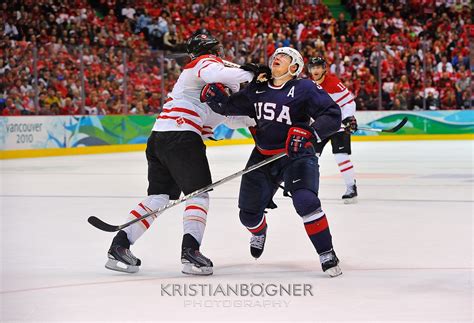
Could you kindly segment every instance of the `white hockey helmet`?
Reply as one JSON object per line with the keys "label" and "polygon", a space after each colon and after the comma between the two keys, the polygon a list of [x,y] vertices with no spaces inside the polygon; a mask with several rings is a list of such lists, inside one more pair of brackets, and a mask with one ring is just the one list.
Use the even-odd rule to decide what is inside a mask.
{"label": "white hockey helmet", "polygon": [[302,71],[304,67],[304,62],[303,58],[299,52],[295,49],[290,47],[283,47],[276,49],[276,50],[270,58],[269,63],[270,68],[273,64],[274,58],[279,54],[284,54],[289,56],[292,60],[289,66],[290,67],[293,65],[297,65],[297,70],[293,73],[292,74],[289,70],[288,73],[293,76],[298,76]]}

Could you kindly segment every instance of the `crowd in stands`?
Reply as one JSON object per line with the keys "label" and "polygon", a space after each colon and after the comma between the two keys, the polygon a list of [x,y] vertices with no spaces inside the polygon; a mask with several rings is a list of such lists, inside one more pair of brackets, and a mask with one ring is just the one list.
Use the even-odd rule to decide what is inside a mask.
{"label": "crowd in stands", "polygon": [[[337,74],[356,96],[359,110],[467,109],[471,107],[471,74],[469,58],[469,38],[474,37],[470,0],[408,0],[402,1],[346,0],[345,5],[351,17],[343,13],[335,19],[326,6],[317,1],[271,1],[267,0],[247,1],[223,1],[77,0],[11,0],[0,4],[3,28],[0,32],[0,108],[2,115],[36,114],[34,93],[38,93],[39,114],[80,114],[83,101],[87,114],[120,114],[124,112],[139,114],[153,114],[160,111],[161,104],[176,81],[186,60],[184,41],[196,31],[211,33],[222,41],[224,59],[241,64],[248,62],[265,63],[277,47],[292,46],[300,50],[304,57],[324,56],[329,63],[328,69]],[[80,91],[84,83],[84,98]]]}

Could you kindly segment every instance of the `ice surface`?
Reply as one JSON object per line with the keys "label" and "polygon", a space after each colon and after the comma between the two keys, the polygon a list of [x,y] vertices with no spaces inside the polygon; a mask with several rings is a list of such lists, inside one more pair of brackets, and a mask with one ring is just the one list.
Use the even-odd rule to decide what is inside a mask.
{"label": "ice surface", "polygon": [[[122,223],[131,207],[140,202],[146,191],[146,163],[143,153],[129,153],[12,160],[2,161],[1,236],[1,321],[148,321],[169,320],[222,321],[427,321],[472,321],[473,197],[473,143],[469,141],[414,141],[410,142],[354,142],[353,157],[360,195],[358,205],[344,205],[339,198],[346,191],[328,146],[321,160],[320,196],[331,227],[335,248],[341,261],[342,276],[331,279],[321,272],[318,258],[289,199],[277,193],[275,200],[279,207],[267,216],[269,227],[267,244],[263,256],[256,262],[248,251],[249,234],[241,225],[238,218],[237,199],[239,178],[211,192],[211,205],[202,250],[215,264],[214,275],[206,278],[183,276],[179,259],[182,228],[182,205],[170,210],[160,216],[149,231],[131,249],[143,262],[140,273],[130,275],[105,270],[106,252],[113,235],[95,229],[86,222],[87,216],[94,215],[114,224]],[[309,284],[313,295],[252,297],[238,296],[169,296],[162,291],[171,285],[183,288],[189,284],[228,285]],[[208,147],[208,153],[214,181],[244,168],[251,146]]]}

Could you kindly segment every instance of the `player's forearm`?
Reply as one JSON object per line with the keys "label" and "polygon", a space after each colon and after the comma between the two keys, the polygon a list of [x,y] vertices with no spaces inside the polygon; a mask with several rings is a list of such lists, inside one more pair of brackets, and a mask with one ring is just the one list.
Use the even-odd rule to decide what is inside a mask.
{"label": "player's forearm", "polygon": [[230,68],[223,66],[225,65],[215,63],[208,66],[200,70],[200,77],[207,83],[217,83],[230,84],[250,82],[253,78],[253,74],[238,68]]}
{"label": "player's forearm", "polygon": [[311,125],[315,130],[319,138],[317,139],[323,140],[329,137],[333,134],[339,130],[342,122],[341,115],[341,109],[336,105],[329,108],[323,113],[317,117],[315,122]]}
{"label": "player's forearm", "polygon": [[342,115],[341,119],[343,120],[348,117],[356,115],[355,114],[356,110],[356,106],[355,101],[352,102],[347,104],[342,107],[341,110]]}
{"label": "player's forearm", "polygon": [[230,128],[233,129],[252,127],[256,126],[256,124],[255,120],[249,117],[245,116],[228,116],[230,117],[226,118],[225,125]]}
{"label": "player's forearm", "polygon": [[224,112],[223,114],[227,116],[245,116],[254,117],[255,113],[252,106],[246,96],[243,93],[239,92],[230,96],[228,101],[221,106]]}

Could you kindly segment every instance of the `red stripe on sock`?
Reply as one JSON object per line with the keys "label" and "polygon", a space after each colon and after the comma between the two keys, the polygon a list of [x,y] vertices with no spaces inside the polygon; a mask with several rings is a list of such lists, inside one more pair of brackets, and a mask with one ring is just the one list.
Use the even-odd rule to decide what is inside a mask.
{"label": "red stripe on sock", "polygon": [[341,166],[350,162],[350,160],[346,160],[346,161],[339,163],[338,166]]}
{"label": "red stripe on sock", "polygon": [[349,166],[351,167],[348,167],[344,169],[340,170],[340,172],[343,172],[353,168],[353,166]]}
{"label": "red stripe on sock", "polygon": [[145,211],[148,213],[149,211],[149,209],[148,209],[141,203],[137,204]]}
{"label": "red stripe on sock", "polygon": [[191,210],[195,209],[193,210],[199,210],[205,213],[206,215],[207,213],[207,211],[203,208],[198,206],[192,205],[188,206],[185,209],[185,211]]}
{"label": "red stripe on sock", "polygon": [[[140,218],[141,216],[137,211],[133,210],[129,213],[131,214],[137,218]],[[148,229],[150,226],[150,224],[144,219],[140,221],[145,225],[145,227]]]}
{"label": "red stripe on sock", "polygon": [[305,224],[305,229],[308,235],[310,236],[318,233],[328,228],[328,224],[326,216],[323,216],[323,217],[315,222],[309,224]]}
{"label": "red stripe on sock", "polygon": [[265,228],[266,224],[266,218],[264,217],[262,222],[258,227],[253,229],[247,228],[251,233],[257,233],[263,229]]}

